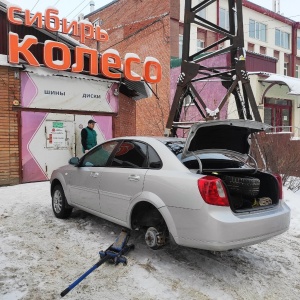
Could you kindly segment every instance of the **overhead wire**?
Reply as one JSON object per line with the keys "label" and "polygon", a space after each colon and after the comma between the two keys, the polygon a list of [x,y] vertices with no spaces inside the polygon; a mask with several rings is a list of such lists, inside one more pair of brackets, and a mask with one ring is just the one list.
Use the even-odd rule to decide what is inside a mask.
{"label": "overhead wire", "polygon": [[35,4],[31,10],[33,10],[39,2],[41,0],[38,0]]}
{"label": "overhead wire", "polygon": [[55,4],[52,6],[56,6],[60,1],[61,0],[57,0]]}
{"label": "overhead wire", "polygon": [[80,6],[85,2],[88,0],[85,0],[83,1],[72,10],[69,14],[65,16],[66,18],[70,15]]}
{"label": "overhead wire", "polygon": [[[74,15],[79,15],[90,3],[88,2],[80,11],[73,15],[76,16]],[[73,18],[73,17],[72,16],[72,18]]]}

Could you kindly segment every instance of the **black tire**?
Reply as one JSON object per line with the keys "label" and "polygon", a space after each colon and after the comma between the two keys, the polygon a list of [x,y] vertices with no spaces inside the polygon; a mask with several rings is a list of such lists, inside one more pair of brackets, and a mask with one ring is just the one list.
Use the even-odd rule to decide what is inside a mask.
{"label": "black tire", "polygon": [[221,178],[225,183],[228,189],[230,194],[235,195],[240,195],[246,197],[255,197],[258,195],[260,187],[260,180],[257,178],[246,176],[242,177],[238,177],[234,176],[225,175]]}
{"label": "black tire", "polygon": [[53,190],[52,197],[52,208],[55,216],[60,219],[65,219],[69,217],[71,215],[73,207],[72,209],[72,207],[68,205],[63,189],[61,185],[56,185]]}

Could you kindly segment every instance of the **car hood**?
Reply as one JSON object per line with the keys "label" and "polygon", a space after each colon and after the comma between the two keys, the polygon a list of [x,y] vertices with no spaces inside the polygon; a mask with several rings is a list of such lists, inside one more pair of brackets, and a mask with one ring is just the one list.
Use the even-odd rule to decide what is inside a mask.
{"label": "car hood", "polygon": [[189,132],[182,154],[182,159],[196,154],[204,150],[217,149],[222,149],[237,152],[243,155],[248,155],[250,147],[249,136],[256,132],[264,131],[269,128],[271,128],[271,126],[267,124],[250,120],[234,119],[232,120],[221,120],[209,121],[201,123],[197,123],[193,124]]}

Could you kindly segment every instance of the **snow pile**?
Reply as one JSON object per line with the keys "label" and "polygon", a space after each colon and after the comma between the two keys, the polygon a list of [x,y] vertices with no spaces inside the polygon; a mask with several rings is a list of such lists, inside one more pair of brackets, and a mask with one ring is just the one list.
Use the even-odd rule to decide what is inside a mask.
{"label": "snow pile", "polygon": [[[285,190],[285,198],[292,211],[291,227],[289,231],[266,242],[254,246],[218,253],[180,247],[173,249],[168,247],[154,252],[146,247],[142,236],[137,232],[133,232],[131,240],[136,246],[135,250],[128,254],[128,266],[105,264],[91,274],[69,293],[64,299],[83,300],[114,299],[193,299],[197,300],[218,299],[226,300],[233,299],[285,299],[294,300],[299,299],[300,289],[300,191],[296,194]],[[120,233],[121,227],[78,210],[74,211],[69,220],[57,220],[52,213],[49,182],[40,182],[0,188],[0,300],[35,300],[60,299],[61,292],[98,261],[98,252],[107,248]]]}

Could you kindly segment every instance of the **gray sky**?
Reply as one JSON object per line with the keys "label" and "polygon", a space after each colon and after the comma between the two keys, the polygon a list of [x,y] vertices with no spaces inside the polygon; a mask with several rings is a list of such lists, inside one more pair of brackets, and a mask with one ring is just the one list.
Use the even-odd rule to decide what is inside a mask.
{"label": "gray sky", "polygon": [[[55,6],[59,11],[61,17],[65,17],[69,20],[76,19],[80,13],[87,14],[90,12],[90,5],[89,7],[90,0],[21,0],[23,1],[17,0],[8,0],[9,2],[20,5],[24,9],[26,8],[32,10],[33,12],[38,11],[43,12],[47,7],[51,7]],[[109,3],[113,1],[112,0],[94,0],[95,4],[95,10]]]}
{"label": "gray sky", "polygon": [[[27,8],[34,11],[44,11],[44,9],[50,6],[55,6],[60,12],[60,17],[66,17],[70,20],[73,19],[77,19],[77,16],[81,13],[88,14],[90,10],[89,4],[90,0],[22,0],[24,1],[16,0],[10,0],[10,2],[17,4],[23,8]],[[300,0],[280,0],[280,10],[282,14],[287,17],[295,20],[300,21]],[[272,10],[272,0],[250,0],[254,3]],[[113,0],[94,0],[95,4],[95,9],[97,9],[112,1]]]}
{"label": "gray sky", "polygon": [[[298,0],[280,0],[280,13],[284,15],[284,16],[292,19],[296,21],[300,21],[300,1]],[[259,5],[271,10],[272,10],[272,6],[273,0],[249,0],[252,2]]]}

